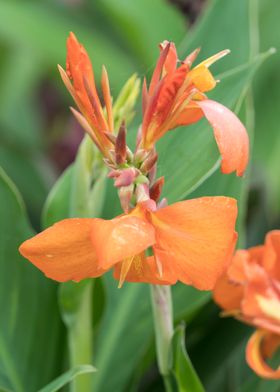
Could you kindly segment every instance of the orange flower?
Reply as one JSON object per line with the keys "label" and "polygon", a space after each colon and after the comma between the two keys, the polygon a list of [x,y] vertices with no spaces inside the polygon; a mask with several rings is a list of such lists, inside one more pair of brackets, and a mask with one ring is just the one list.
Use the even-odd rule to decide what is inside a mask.
{"label": "orange flower", "polygon": [[225,50],[207,59],[191,70],[191,66],[197,55],[199,50],[193,52],[176,68],[178,61],[175,44],[165,41],[160,45],[161,52],[148,89],[145,81],[143,87],[143,112],[142,135],[142,146],[147,149],[152,148],[157,140],[163,136],[169,130],[184,125],[195,123],[204,116],[213,128],[216,141],[222,157],[222,173],[230,173],[236,171],[239,176],[243,175],[248,162],[249,150],[248,136],[245,128],[235,114],[221,104],[208,99],[204,93],[216,87],[216,82],[208,68],[216,61],[230,52]]}
{"label": "orange flower", "polygon": [[280,231],[273,231],[267,234],[264,245],[244,250],[237,251],[227,272],[218,282],[214,290],[214,300],[225,310],[225,314],[233,315],[240,320],[259,328],[249,340],[246,351],[247,362],[256,373],[262,377],[270,379],[280,379],[280,365],[276,371],[271,369],[265,361],[266,358],[271,357],[280,345],[280,235]]}
{"label": "orange flower", "polygon": [[[115,277],[120,280],[120,286],[125,280],[135,282],[143,282],[155,284],[174,284],[178,280],[203,290],[212,289],[215,283],[227,265],[232,255],[237,235],[234,229],[237,212],[236,200],[225,197],[206,197],[193,200],[179,202],[155,211],[155,205],[150,201],[141,203],[129,214],[123,215],[111,220],[95,219],[67,219],[57,223],[34,237],[24,242],[20,248],[21,254],[29,260],[49,277],[58,281],[79,280],[87,278],[100,276],[108,270],[113,267]],[[146,252],[152,246],[153,256],[147,257]]]}
{"label": "orange flower", "polygon": [[107,72],[103,65],[101,84],[106,111],[105,113],[102,106],[97,92],[93,70],[89,57],[85,49],[78,41],[74,34],[70,33],[67,42],[67,50],[66,71],[60,66],[58,66],[63,82],[75,101],[81,113],[72,108],[71,109],[73,113],[84,129],[88,133],[105,157],[108,156],[108,150],[113,146],[104,132],[113,132],[114,125],[113,120],[112,102],[111,98],[109,82]]}

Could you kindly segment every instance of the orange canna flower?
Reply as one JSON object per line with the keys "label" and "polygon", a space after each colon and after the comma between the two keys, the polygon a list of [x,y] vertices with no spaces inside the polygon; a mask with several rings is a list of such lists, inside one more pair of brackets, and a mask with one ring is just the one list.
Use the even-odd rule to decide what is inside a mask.
{"label": "orange canna flower", "polygon": [[269,367],[265,360],[273,355],[280,346],[280,231],[272,231],[267,234],[264,245],[251,248],[247,250],[238,250],[233,258],[232,262],[226,274],[219,279],[214,290],[214,300],[224,309],[226,314],[235,316],[236,318],[257,328],[256,332],[252,336],[247,344],[246,355],[247,361],[249,365],[259,376],[270,379],[280,379],[280,366],[275,370]]}
{"label": "orange canna flower", "polygon": [[78,41],[74,34],[71,32],[67,40],[67,48],[66,71],[60,66],[58,67],[60,74],[65,85],[79,108],[80,113],[71,107],[73,113],[84,129],[102,152],[106,158],[108,155],[108,150],[113,146],[104,132],[112,133],[114,128],[112,104],[109,81],[106,69],[103,65],[101,84],[104,102],[106,111],[104,111],[99,98],[96,87],[93,69],[88,55],[85,49]]}
{"label": "orange canna flower", "polygon": [[142,147],[150,150],[157,141],[168,131],[179,126],[192,124],[204,117],[208,120],[214,131],[214,135],[222,158],[222,173],[230,173],[236,171],[238,176],[242,176],[248,163],[249,149],[249,142],[247,133],[245,128],[236,115],[219,103],[208,99],[204,93],[216,87],[216,81],[209,70],[209,66],[230,52],[225,50],[207,59],[192,69],[191,67],[199,52],[198,48],[192,53],[177,67],[178,59],[175,45],[165,40],[160,46],[161,52],[148,88],[145,80],[143,86],[143,100]]}
{"label": "orange canna flower", "polygon": [[[178,280],[202,290],[211,290],[231,259],[237,236],[234,229],[237,212],[236,200],[225,197],[205,197],[199,199],[184,201],[156,210],[155,202],[149,201],[140,203],[129,213],[110,220],[96,219],[67,219],[57,223],[34,237],[25,241],[20,247],[20,253],[51,278],[61,282],[71,280],[78,281],[82,279],[100,276],[110,269],[114,267],[114,277],[120,281],[120,287],[125,281],[136,282],[143,282],[155,284],[174,284]],[[152,249],[153,256],[146,256],[148,249]]]}

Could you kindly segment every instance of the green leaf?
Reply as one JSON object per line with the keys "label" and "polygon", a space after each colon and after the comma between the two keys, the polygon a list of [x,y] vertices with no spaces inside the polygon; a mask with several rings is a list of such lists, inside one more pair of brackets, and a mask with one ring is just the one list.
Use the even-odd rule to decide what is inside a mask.
{"label": "green leaf", "polygon": [[43,173],[40,169],[40,165],[41,157],[37,157],[36,161],[31,157],[17,150],[1,144],[0,149],[0,164],[7,174],[13,181],[16,185],[21,193],[25,202],[31,219],[38,224],[38,220],[47,192],[47,185],[43,178]]}
{"label": "green leaf", "polygon": [[[104,33],[103,34],[101,29],[95,27],[98,23],[98,15],[91,15],[90,25],[94,27],[88,27],[87,13],[81,14],[79,19],[75,13],[71,14],[68,6],[60,7],[55,5],[38,2],[23,2],[14,1],[8,2],[1,0],[0,5],[1,10],[0,17],[0,37],[2,42],[6,42],[11,46],[20,47],[26,52],[30,54],[36,63],[39,71],[44,72],[49,67],[53,68],[56,63],[65,64],[65,42],[70,30],[74,31],[92,56],[93,62],[97,75],[101,75],[100,74],[102,64],[114,64],[114,66],[109,68],[110,77],[114,86],[120,87],[125,80],[136,70],[130,57]],[[12,19],[13,23],[9,23]]]}
{"label": "green leaf", "polygon": [[[280,11],[280,3],[276,0],[268,0],[264,2],[260,1],[260,14],[259,18],[260,28],[260,37],[259,41],[261,50],[267,50],[270,46],[274,46],[277,52],[270,60],[264,64],[262,71],[257,76],[254,85],[254,95],[256,110],[255,135],[253,154],[257,182],[262,191],[267,187],[266,204],[261,206],[261,210],[265,211],[270,221],[274,221],[276,214],[279,215],[280,211],[280,181],[278,173],[278,169],[280,164],[279,151],[280,146],[279,129],[279,114],[277,109],[280,104],[280,76],[278,71],[280,66],[280,36],[279,29],[275,29],[277,21],[277,17]],[[269,96],[269,100],[264,98]]]}
{"label": "green leaf", "polygon": [[[156,50],[159,43],[166,39],[178,42],[184,36],[186,29],[186,22],[184,17],[174,5],[162,0],[137,0],[133,1],[127,0],[120,0],[117,2],[113,0],[99,0],[95,2],[102,11],[106,21],[114,27],[116,35],[121,37],[124,42],[134,55],[136,55],[141,65],[145,64],[148,68],[154,62],[158,54]],[[169,20],[167,24],[161,22]]]}
{"label": "green leaf", "polygon": [[38,130],[42,128],[42,120],[40,117],[40,107],[38,104],[38,99],[35,95],[35,90],[41,70],[34,56],[29,51],[19,48],[15,51],[9,52],[5,59],[4,67],[1,69],[0,80],[1,85],[0,96],[0,122],[2,126],[1,133],[1,140],[4,140],[10,144],[15,146],[20,150],[26,152],[26,148],[33,149],[38,148],[41,134]]}
{"label": "green leaf", "polygon": [[187,352],[185,346],[185,329],[184,325],[178,325],[174,333],[172,344],[173,354],[173,364],[172,368],[177,382],[178,390],[181,392],[204,392],[204,389],[194,369]]}
{"label": "green leaf", "polygon": [[[94,391],[104,391],[104,384],[108,390],[123,390],[127,384],[135,368],[150,346],[153,338],[153,328],[152,311],[150,303],[150,295],[148,285],[142,284],[131,284],[127,283],[120,289],[117,288],[117,281],[112,278],[108,273],[104,278],[106,297],[106,307],[104,316],[99,328],[97,352],[95,354],[95,363],[98,369],[98,373],[94,376]],[[209,298],[209,293],[203,292],[199,292],[191,287],[186,286],[181,283],[172,288],[174,307],[175,319],[184,318],[189,320],[205,303]],[[111,369],[116,369],[112,373]]]}
{"label": "green leaf", "polygon": [[55,392],[59,390],[64,386],[80,375],[84,374],[89,373],[95,372],[96,370],[93,366],[89,365],[81,365],[73,368],[64,373],[49,384],[40,390],[39,392]]}
{"label": "green leaf", "polygon": [[73,171],[73,167],[71,164],[64,172],[56,182],[48,196],[43,208],[42,217],[42,225],[44,229],[52,225],[56,222],[69,217],[70,213],[70,196],[71,188]]}
{"label": "green leaf", "polygon": [[26,239],[34,234],[28,222],[21,197],[13,184],[1,168],[0,173],[0,229],[1,233],[0,240],[0,306],[1,310],[0,321],[0,387],[17,392],[26,391],[34,392],[54,378],[61,369],[62,358],[64,346],[63,329],[58,310],[56,295],[57,285],[44,277],[33,265],[21,257],[18,251],[18,246]]}
{"label": "green leaf", "polygon": [[[198,59],[204,59],[222,50],[227,48],[231,50],[231,54],[218,62],[210,68],[216,73],[224,71],[246,63],[249,60],[251,51],[250,44],[250,24],[251,12],[250,1],[236,0],[237,1],[225,0],[210,0],[204,12],[200,17],[200,19],[193,29],[187,34],[180,47],[180,53],[182,56],[198,47],[202,48]],[[235,26],[238,19],[238,30]]]}

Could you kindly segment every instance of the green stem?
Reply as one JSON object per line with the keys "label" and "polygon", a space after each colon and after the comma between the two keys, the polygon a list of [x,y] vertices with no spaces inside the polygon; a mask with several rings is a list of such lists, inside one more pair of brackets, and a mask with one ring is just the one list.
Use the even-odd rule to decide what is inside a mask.
{"label": "green stem", "polygon": [[172,386],[170,377],[171,373],[170,355],[171,343],[174,331],[173,326],[173,316],[171,292],[170,286],[165,286],[151,285],[151,294],[153,313],[155,332],[156,344],[157,360],[160,373],[163,376],[166,392],[172,391]]}
{"label": "green stem", "polygon": [[[71,367],[83,364],[92,364],[93,342],[92,325],[91,321],[92,313],[92,290],[93,286],[92,282],[89,282],[84,289],[80,301],[80,306],[75,318],[75,322],[68,328],[68,337],[70,356]],[[92,374],[86,374],[76,378],[71,385],[71,392],[80,392],[91,391]]]}

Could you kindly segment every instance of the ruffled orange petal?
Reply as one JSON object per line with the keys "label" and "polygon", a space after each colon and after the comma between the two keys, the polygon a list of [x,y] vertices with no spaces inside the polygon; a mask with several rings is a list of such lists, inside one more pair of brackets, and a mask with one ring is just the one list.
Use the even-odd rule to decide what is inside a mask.
{"label": "ruffled orange petal", "polygon": [[223,274],[218,280],[214,288],[213,295],[214,300],[219,306],[232,315],[236,315],[240,313],[240,309],[241,303],[243,296],[243,286],[236,283],[231,282],[228,278],[227,274]]}
{"label": "ruffled orange petal", "polygon": [[139,254],[155,243],[155,235],[153,227],[146,221],[138,217],[130,215],[124,215],[111,220],[95,219],[92,225],[91,239],[101,266],[105,269],[109,268],[114,264],[133,256]]}
{"label": "ruffled orange petal", "polygon": [[91,230],[93,219],[78,219],[74,218],[60,221],[54,225],[32,238],[27,240],[20,246],[19,250],[22,255],[29,260],[38,268],[45,273],[46,276],[57,281],[63,282],[71,280],[78,281],[87,278],[100,276],[106,271],[100,268],[98,264],[95,251],[90,238]]}
{"label": "ruffled orange petal", "polygon": [[237,213],[237,209],[236,200],[225,197],[205,197],[199,199],[184,201],[161,209],[154,213],[151,213],[151,221],[156,231],[156,244],[153,248],[156,256],[161,260],[163,264],[169,264],[176,275],[177,279],[187,284],[191,284],[197,288],[203,290],[209,290],[213,288],[217,280],[221,275],[231,259],[236,241],[237,235],[234,229]]}
{"label": "ruffled orange petal", "polygon": [[280,366],[276,369],[272,369],[265,361],[266,357],[272,356],[273,354],[280,345],[280,335],[271,334],[271,333],[265,330],[257,330],[250,338],[246,348],[246,359],[250,367],[261,377],[268,379],[280,379]]}
{"label": "ruffled orange petal", "polygon": [[243,175],[248,163],[249,153],[249,139],[245,128],[236,115],[224,106],[212,100],[203,100],[196,103],[202,110],[206,118],[212,126],[217,144],[222,157],[222,172],[226,174],[236,171],[238,177]]}
{"label": "ruffled orange petal", "polygon": [[246,250],[238,250],[236,251],[227,271],[227,275],[230,281],[237,284],[243,284],[245,283],[247,278],[245,273],[247,264],[248,264],[250,259],[250,255],[248,251]]}
{"label": "ruffled orange petal", "polygon": [[280,230],[273,230],[275,231],[270,231],[266,236],[264,251],[263,259],[262,263],[265,269],[271,277],[280,281]]}
{"label": "ruffled orange petal", "polygon": [[247,282],[242,303],[242,313],[247,317],[251,317],[253,324],[258,326],[280,334],[280,289],[270,278],[264,269],[259,264],[252,264],[247,269]]}
{"label": "ruffled orange petal", "polygon": [[[138,254],[134,259],[127,274],[126,273],[125,281],[130,282],[138,282],[161,285],[172,284],[175,283],[166,279],[166,274],[164,280],[160,277],[157,264],[154,257],[140,257]],[[122,268],[122,263],[118,263],[114,268],[114,278],[120,281]]]}

